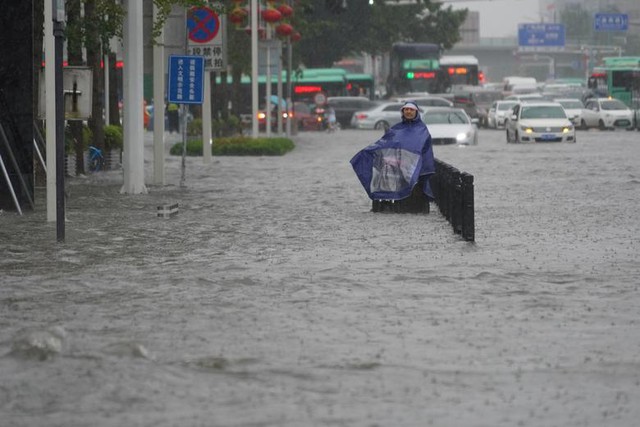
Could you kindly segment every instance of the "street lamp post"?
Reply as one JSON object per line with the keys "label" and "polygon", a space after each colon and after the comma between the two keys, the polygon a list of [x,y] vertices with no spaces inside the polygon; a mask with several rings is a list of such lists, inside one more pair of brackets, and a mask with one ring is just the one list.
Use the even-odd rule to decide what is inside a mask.
{"label": "street lamp post", "polygon": [[65,211],[64,188],[64,154],[65,150],[64,137],[64,100],[63,77],[63,58],[64,36],[64,25],[65,17],[64,0],[52,0],[53,14],[53,33],[55,41],[55,83],[54,87],[55,105],[56,151],[56,167],[55,171],[56,177],[56,233],[58,242],[64,242],[65,238]]}

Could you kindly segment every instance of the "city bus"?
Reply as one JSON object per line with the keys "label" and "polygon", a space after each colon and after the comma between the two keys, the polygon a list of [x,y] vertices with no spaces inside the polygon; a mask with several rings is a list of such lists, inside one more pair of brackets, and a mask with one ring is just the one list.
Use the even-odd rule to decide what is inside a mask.
{"label": "city bus", "polygon": [[363,73],[347,73],[347,91],[349,96],[363,96],[368,98],[373,101],[375,98],[374,77],[371,74]]}
{"label": "city bus", "polygon": [[599,96],[610,96],[619,100],[630,106],[634,98],[640,98],[640,57],[605,57],[601,66],[595,67],[591,75],[588,80],[588,86],[593,92]]}
{"label": "city bus", "polygon": [[439,63],[441,52],[439,45],[427,43],[393,43],[389,58],[389,73],[387,79],[387,96],[403,95],[409,93],[437,93],[444,92],[443,82]]}
{"label": "city bus", "polygon": [[[344,96],[348,95],[347,86],[347,73],[344,69],[334,68],[311,68],[292,73],[290,78],[292,89],[292,101],[313,104],[315,95],[322,92],[326,97],[332,96]],[[247,75],[242,75],[237,98],[239,104],[236,110],[241,114],[249,114],[251,110],[251,78]],[[266,94],[267,80],[265,75],[258,75],[258,96],[260,105],[266,104]],[[274,73],[271,77],[271,92],[272,96],[277,94],[278,75]],[[234,88],[231,75],[227,75],[227,99],[231,99],[231,92]],[[215,89],[213,87],[214,95],[220,97],[221,83],[221,77],[217,74]],[[283,97],[286,97],[286,71],[282,71]]]}
{"label": "city bus", "polygon": [[443,55],[440,59],[440,66],[441,72],[448,77],[446,77],[449,87],[458,86],[478,86],[480,82],[479,60],[475,56],[469,55]]}
{"label": "city bus", "polygon": [[313,99],[316,94],[322,93],[326,96],[344,96],[348,94],[347,87],[347,71],[341,68],[308,68],[292,74],[293,98],[294,101],[303,101],[309,103],[313,103]]}

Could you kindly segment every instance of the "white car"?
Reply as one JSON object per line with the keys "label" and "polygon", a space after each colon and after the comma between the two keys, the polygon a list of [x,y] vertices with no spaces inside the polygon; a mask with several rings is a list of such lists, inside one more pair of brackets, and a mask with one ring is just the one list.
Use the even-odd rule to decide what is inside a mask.
{"label": "white car", "polygon": [[375,130],[387,129],[393,125],[401,121],[401,108],[404,103],[398,102],[384,102],[370,109],[354,112],[350,123],[352,128],[361,129],[377,129]]}
{"label": "white car", "polygon": [[494,101],[489,110],[487,117],[487,126],[494,129],[503,128],[505,124],[507,116],[512,107],[517,104],[517,101],[512,101],[500,100],[498,101]]}
{"label": "white car", "polygon": [[477,145],[478,141],[478,131],[477,126],[463,109],[446,107],[430,107],[423,110],[422,119],[427,126],[432,138],[432,145],[442,144]]}
{"label": "white car", "polygon": [[511,114],[506,123],[506,135],[507,143],[538,142],[576,142],[575,128],[568,118],[564,109],[561,104],[552,102],[524,102],[518,104],[513,107]]}
{"label": "white car", "polygon": [[508,96],[503,99],[507,100],[510,100],[519,102],[528,101],[544,101],[544,98],[541,93],[536,93],[514,94]]}
{"label": "white car", "polygon": [[586,101],[585,107],[582,111],[581,124],[581,128],[585,129],[593,127],[597,127],[603,130],[608,129],[623,128],[629,130],[633,130],[633,111],[626,106],[622,101],[612,98],[591,98]]}
{"label": "white car", "polygon": [[558,98],[553,101],[560,103],[563,107],[568,117],[574,125],[579,126],[581,122],[582,110],[584,109],[584,105],[580,99],[570,98]]}

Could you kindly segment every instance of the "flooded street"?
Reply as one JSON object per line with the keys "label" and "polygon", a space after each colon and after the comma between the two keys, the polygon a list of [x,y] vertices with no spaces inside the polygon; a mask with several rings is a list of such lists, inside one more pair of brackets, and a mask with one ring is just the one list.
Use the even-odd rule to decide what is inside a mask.
{"label": "flooded street", "polygon": [[[200,158],[187,158],[186,188],[180,188],[180,157],[167,156],[167,187],[148,185],[149,194],[121,196],[122,170],[68,179],[66,243],[57,244],[55,223],[47,223],[42,189],[37,210],[21,217],[9,212],[0,213],[0,425],[9,427],[94,426],[411,427],[582,426],[632,427],[640,417],[640,285],[638,201],[640,197],[640,132],[578,131],[576,144],[507,144],[503,131],[481,130],[478,146],[434,146],[435,157],[475,176],[475,243],[463,242],[433,205],[429,215],[375,213],[348,161],[356,152],[382,135],[377,131],[344,130],[334,134],[306,132],[295,137],[296,149],[283,157],[216,157],[206,166]],[[151,133],[146,140],[146,183],[153,182]],[[171,218],[158,218],[157,206],[179,203],[179,213]]]}

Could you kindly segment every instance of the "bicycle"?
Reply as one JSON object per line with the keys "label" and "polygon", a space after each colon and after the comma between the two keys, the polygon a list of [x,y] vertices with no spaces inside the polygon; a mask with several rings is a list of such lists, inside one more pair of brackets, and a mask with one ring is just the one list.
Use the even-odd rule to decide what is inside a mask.
{"label": "bicycle", "polygon": [[89,159],[88,166],[89,172],[97,172],[103,169],[105,162],[102,150],[94,146],[89,146]]}

